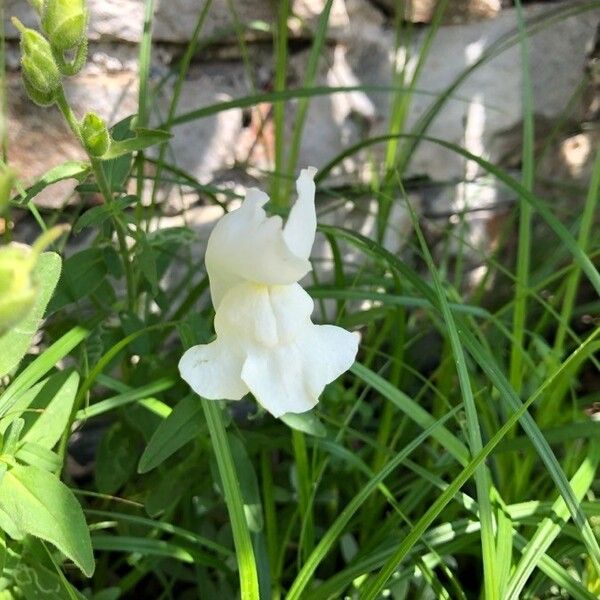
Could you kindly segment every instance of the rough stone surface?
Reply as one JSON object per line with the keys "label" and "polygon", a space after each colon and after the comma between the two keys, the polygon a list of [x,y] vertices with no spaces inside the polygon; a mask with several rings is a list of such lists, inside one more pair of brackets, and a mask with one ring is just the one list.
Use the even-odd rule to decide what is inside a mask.
{"label": "rough stone surface", "polygon": [[[144,0],[87,0],[90,12],[89,33],[90,39],[96,41],[118,40],[128,42],[138,42],[142,36],[144,24]],[[207,16],[203,29],[203,36],[218,35],[235,39],[235,26],[236,20],[242,27],[258,22],[271,23],[274,18],[274,4],[266,0],[249,0],[230,2],[226,0],[214,0]],[[158,41],[179,43],[189,40],[194,30],[203,3],[193,0],[156,0],[153,39]],[[36,14],[24,0],[6,0],[5,13],[6,17],[5,28],[9,39],[17,38],[17,33],[8,20],[10,16],[16,16],[28,26],[33,27],[37,24]],[[231,10],[230,4],[234,7],[235,17]],[[262,27],[254,31],[261,31]]]}
{"label": "rough stone surface", "polygon": [[[231,186],[249,176],[261,179],[261,171],[273,169],[274,143],[273,105],[265,103],[244,110],[236,108],[175,127],[167,159],[203,183],[219,181]],[[489,157],[493,162],[505,159],[503,139],[520,130],[522,88],[519,46],[515,45],[475,69],[453,93],[429,128],[428,133]],[[390,86],[393,61],[411,71],[427,30],[415,30],[415,43],[408,56],[394,56],[395,32],[371,0],[335,0],[332,6],[330,40],[324,49],[316,85],[343,86]],[[297,166],[312,164],[320,168],[345,149],[363,139],[389,132],[391,93],[368,90],[311,98]],[[536,113],[549,119],[558,118],[581,80],[599,12],[588,11],[551,25],[528,39]],[[517,27],[516,10],[504,8],[494,20],[441,27],[436,35],[416,86],[404,130],[408,132],[433,103],[436,95],[446,89],[497,40]],[[55,109],[35,108],[25,97],[16,74],[9,75],[10,148],[12,161],[28,183],[59,162],[82,155]],[[79,117],[88,109],[98,110],[111,124],[136,110],[136,45],[114,42],[91,43],[89,63],[81,75],[67,82],[68,92]],[[223,45],[223,56],[202,54],[203,61],[192,64],[183,86],[177,114],[273,87],[272,49],[269,44],[249,44],[250,62],[257,70],[249,78],[236,44]],[[141,0],[91,0],[91,37],[138,41],[143,19]],[[406,175],[425,175],[435,181],[473,179],[481,175],[480,169],[445,149],[423,141],[415,153]],[[181,41],[193,28],[199,7],[188,0],[157,1],[156,39]],[[169,107],[173,78],[161,83],[169,71],[174,46],[155,45],[151,81],[155,94],[154,123],[159,123]],[[386,146],[382,143],[342,161],[329,183],[353,182],[382,165]],[[315,30],[323,0],[296,0],[292,5],[299,24],[298,33]],[[235,3],[241,23],[270,18],[273,4],[262,0]],[[308,51],[291,46],[287,86],[301,87],[305,77]],[[215,0],[203,36],[227,26],[228,0]],[[526,6],[526,18],[538,18],[570,2]],[[6,15],[17,13],[26,21],[27,3],[7,0]],[[291,101],[286,106],[286,133],[291,131],[299,102]],[[15,44],[8,45],[8,69],[15,69],[19,61]],[[593,100],[580,110],[587,115],[594,112]],[[55,189],[48,197],[63,198]],[[582,115],[571,115],[576,122]]]}
{"label": "rough stone surface", "polygon": [[[502,7],[501,0],[449,0],[444,13],[443,22],[453,24],[481,20],[496,17]],[[403,9],[403,17],[408,21],[415,23],[430,23],[435,15],[437,0],[376,0],[376,3],[393,13]]]}
{"label": "rough stone surface", "polygon": [[[495,161],[492,142],[505,131],[521,121],[521,93],[522,87],[519,46],[515,45],[475,69],[453,93],[453,98],[447,101],[428,129],[428,134],[465,147],[476,154],[485,154]],[[590,14],[584,13],[552,25],[529,39],[535,109],[537,113],[552,118],[560,115],[580,82],[585,64],[586,46],[593,37],[595,24]],[[316,98],[311,103],[302,148],[301,163],[309,160],[320,167],[345,148],[363,137],[384,134],[389,130],[390,94],[367,92]],[[441,28],[436,36],[416,86],[418,91],[413,98],[405,130],[409,130],[434,102],[434,96],[445,90],[497,40],[516,28],[516,10],[505,10],[499,17],[491,21]],[[352,45],[335,47],[328,56],[329,66],[321,76],[320,84],[387,86],[392,85],[390,49],[393,45],[392,32],[383,29],[378,39],[355,39]],[[421,143],[413,158],[408,174],[424,174],[437,181],[474,175],[476,171],[457,155],[431,143]],[[346,160],[343,170],[355,170],[365,163],[366,153],[357,160]],[[535,5],[526,8],[528,18],[542,16],[549,8]],[[383,144],[370,150],[377,164],[383,159]]]}
{"label": "rough stone surface", "polygon": [[[177,166],[206,183],[225,169],[233,167],[239,148],[240,136],[243,130],[242,110],[236,108],[174,127],[173,132],[174,136],[171,142],[171,151],[176,160]],[[178,114],[190,111],[205,106],[247,95],[250,91],[246,79],[243,65],[239,63],[217,63],[191,68],[181,91]],[[167,89],[159,100],[164,112],[171,96],[171,90]]]}
{"label": "rough stone surface", "polygon": [[[87,0],[90,12],[89,31],[89,38],[96,41],[119,40],[129,42],[137,42],[141,39],[144,23],[144,0]],[[182,42],[190,39],[196,24],[202,3],[192,0],[156,0],[153,40],[157,41],[172,42]],[[230,9],[228,0],[214,0],[204,25],[203,35],[226,35],[235,37],[235,20]],[[236,17],[240,24],[247,25],[256,21],[272,22],[273,16],[272,3],[264,0],[244,0],[244,2],[232,2],[235,8]],[[5,28],[9,39],[17,37],[17,33],[10,24],[8,18],[15,15],[28,26],[32,27],[36,26],[36,16],[25,0],[6,0],[5,12],[6,18]]]}

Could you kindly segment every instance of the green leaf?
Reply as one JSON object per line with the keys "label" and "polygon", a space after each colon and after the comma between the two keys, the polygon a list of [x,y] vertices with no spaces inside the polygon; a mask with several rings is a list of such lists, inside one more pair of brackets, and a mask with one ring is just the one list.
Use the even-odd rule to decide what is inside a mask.
{"label": "green leaf", "polygon": [[52,473],[56,473],[62,466],[62,461],[56,453],[41,445],[31,442],[26,442],[19,445],[19,448],[14,457],[20,462],[31,465]]}
{"label": "green leaf", "polygon": [[[61,437],[69,419],[79,380],[79,375],[75,372],[64,371],[55,374],[29,389],[26,393],[21,395],[11,409],[11,415],[22,417],[25,423],[24,432],[20,440],[35,443],[51,450]],[[9,419],[3,419],[0,423],[0,433],[4,432],[8,424]]]}
{"label": "green leaf", "polygon": [[228,434],[228,438],[233,458],[237,468],[238,477],[240,488],[244,502],[244,511],[248,525],[249,530],[255,534],[263,530],[263,514],[257,479],[252,462],[249,457],[244,444],[239,438],[232,434]]}
{"label": "green leaf", "polygon": [[118,490],[128,481],[135,471],[138,454],[137,434],[125,426],[121,422],[117,422],[106,432],[101,442],[96,459],[95,480],[100,493],[113,494]]}
{"label": "green leaf", "polygon": [[83,213],[77,221],[72,232],[77,233],[85,228],[94,226],[97,227],[110,218],[120,213],[127,207],[137,203],[138,199],[136,196],[129,195],[117,199],[109,204],[103,204],[92,208]]}
{"label": "green leaf", "polygon": [[72,302],[78,301],[92,293],[100,286],[108,271],[103,252],[100,248],[89,248],[73,255],[64,262],[63,273],[55,295],[48,310],[53,312]]}
{"label": "green leaf", "polygon": [[70,490],[54,475],[33,466],[17,466],[7,471],[0,485],[0,510],[10,519],[19,538],[29,534],[50,542],[75,563],[86,576],[91,577],[95,568],[89,532],[80,506]]}
{"label": "green leaf", "polygon": [[17,366],[29,348],[32,340],[37,331],[46,308],[59,279],[61,268],[61,259],[56,253],[48,252],[41,254],[33,271],[33,277],[39,286],[39,292],[33,307],[27,316],[12,329],[0,338],[0,377],[6,375]]}
{"label": "green leaf", "polygon": [[327,432],[325,427],[313,411],[298,414],[288,413],[281,416],[280,420],[293,429],[320,438],[326,437]]}
{"label": "green leaf", "polygon": [[15,404],[20,396],[42,378],[57,362],[63,358],[76,346],[87,337],[89,333],[86,329],[76,326],[65,334],[48,348],[16,377],[0,398],[0,416],[5,415]]}
{"label": "green leaf", "polygon": [[57,573],[50,570],[43,565],[31,559],[28,563],[20,559],[17,569],[13,573],[13,578],[17,583],[18,589],[21,595],[28,600],[42,600],[51,598],[58,600],[86,600],[86,597],[69,584],[64,577],[60,577]]}
{"label": "green leaf", "polygon": [[205,429],[204,420],[202,413],[202,406],[198,399],[195,395],[189,395],[176,405],[170,415],[156,429],[141,457],[138,467],[138,473],[146,473],[158,466],[183,446],[191,441],[201,432]]}
{"label": "green leaf", "polygon": [[133,152],[143,150],[151,146],[166,142],[171,138],[171,134],[165,131],[139,128],[134,131],[135,137],[119,141],[113,141],[109,149],[106,154],[102,156],[102,160],[108,160],[117,158],[121,156],[129,154]]}
{"label": "green leaf", "polygon": [[[131,154],[127,154],[114,159],[102,161],[101,165],[104,172],[109,183],[111,190],[117,191],[122,189],[129,175],[132,162],[132,158]],[[111,135],[113,142],[126,140],[133,137],[134,133],[131,129],[131,124],[136,115],[130,115],[114,125],[111,129]]]}
{"label": "green leaf", "polygon": [[37,182],[27,189],[24,197],[18,197],[13,200],[22,205],[27,203],[48,186],[64,180],[73,178],[81,182],[86,178],[90,171],[90,165],[79,161],[69,161],[47,171]]}

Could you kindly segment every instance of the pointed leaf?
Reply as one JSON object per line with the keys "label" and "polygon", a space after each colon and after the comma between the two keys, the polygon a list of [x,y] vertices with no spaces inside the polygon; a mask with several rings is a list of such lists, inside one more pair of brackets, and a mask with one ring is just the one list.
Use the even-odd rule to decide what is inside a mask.
{"label": "pointed leaf", "polygon": [[89,533],[81,507],[69,489],[55,476],[34,466],[17,466],[8,471],[0,484],[0,509],[12,522],[20,538],[29,534],[52,543],[78,566],[84,574],[89,577],[93,574],[95,566]]}
{"label": "pointed leaf", "polygon": [[144,473],[150,471],[158,466],[174,453],[197,436],[204,428],[204,420],[202,416],[202,406],[195,395],[189,395],[176,405],[170,415],[157,428],[143,453],[138,466],[138,473]]}
{"label": "pointed leaf", "polygon": [[33,307],[27,316],[14,327],[4,335],[0,337],[0,377],[4,376],[17,366],[30,347],[32,339],[37,331],[46,308],[59,279],[61,268],[61,260],[57,253],[50,252],[41,254],[33,271],[33,277],[39,286],[39,291]]}

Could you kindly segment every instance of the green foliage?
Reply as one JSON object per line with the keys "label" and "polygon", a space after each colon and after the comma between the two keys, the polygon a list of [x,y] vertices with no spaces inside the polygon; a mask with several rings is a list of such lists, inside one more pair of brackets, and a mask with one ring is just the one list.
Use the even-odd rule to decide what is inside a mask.
{"label": "green foliage", "polygon": [[[26,279],[19,283],[16,290],[14,281],[11,288],[2,289],[4,284],[11,279],[8,271],[4,271],[1,264],[2,282],[0,289],[0,318],[3,322],[0,326],[0,376],[5,375],[15,368],[27,352],[58,281],[61,270],[61,259],[57,254],[50,252],[41,254],[30,275],[29,257],[7,256],[6,252],[9,248],[0,248],[0,261],[10,261],[16,269],[15,274]],[[21,261],[15,266],[15,261]]]}
{"label": "green foliage", "polygon": [[52,474],[37,467],[17,465],[6,472],[0,484],[0,514],[3,528],[15,539],[20,539],[29,534],[51,542],[69,558],[89,577],[94,573],[94,562],[88,530],[81,508],[71,491]]}
{"label": "green foliage", "polygon": [[[597,8],[597,0],[563,6],[517,25],[439,92],[419,90],[418,80],[448,3],[438,2],[433,24],[425,31],[413,74],[395,68],[391,86],[318,86],[333,2],[327,1],[314,29],[301,88],[286,81],[294,48],[288,41],[291,2],[278,3],[276,23],[250,25],[274,36],[273,90],[258,94],[253,83],[247,95],[179,113],[180,93],[199,45],[220,41],[201,37],[211,1],[200,6],[191,42],[166,78],[156,82],[150,71],[153,0],[147,0],[141,46],[138,114],[108,125],[94,113],[75,116],[59,80],[82,67],[86,54],[87,7],[82,0],[58,0],[35,4],[47,39],[33,30],[22,30],[24,79],[36,103],[56,103],[88,158],[56,165],[26,189],[2,175],[0,199],[8,220],[31,213],[44,232],[48,223],[68,222],[73,237],[20,270],[11,245],[0,250],[0,598],[38,598],[43,588],[52,598],[111,600],[119,597],[285,599],[472,598],[597,598],[600,582],[598,472],[600,436],[597,420],[599,239],[595,225],[600,185],[600,152],[574,211],[550,203],[551,193],[565,189],[559,180],[536,186],[539,155],[533,129],[535,98],[528,82],[528,40],[537,32],[573,15]],[[315,318],[361,331],[360,354],[349,372],[327,387],[318,405],[308,413],[273,419],[246,398],[231,404],[198,398],[180,379],[177,365],[185,347],[212,339],[214,314],[196,228],[186,207],[175,226],[161,226],[174,210],[162,202],[162,191],[190,192],[227,212],[239,196],[217,182],[202,182],[173,162],[170,144],[175,128],[229,111],[273,104],[273,168],[262,179],[271,186],[274,209],[285,214],[310,103],[317,98],[356,92],[389,96],[387,132],[349,144],[321,168],[316,178],[323,216],[331,203],[351,203],[377,224],[376,239],[332,225],[320,225],[332,259],[314,260]],[[429,143],[477,166],[503,185],[516,202],[494,252],[479,257],[486,278],[475,288],[466,285],[461,253],[472,250],[462,228],[434,228],[407,200],[432,182],[411,181],[405,176],[416,147]],[[428,136],[428,127],[470,74],[502,52],[521,46],[524,115],[522,176],[448,141]],[[75,202],[60,210],[37,211],[35,197],[55,183],[72,178],[77,184]],[[398,255],[381,243],[394,228],[393,205],[406,207],[413,227]],[[338,186],[330,175],[352,157],[373,176],[360,185]],[[247,32],[237,19],[235,1],[227,2],[250,81],[256,81]],[[396,19],[398,52],[413,53],[410,26]],[[417,97],[431,103],[410,128],[409,109]],[[168,94],[171,81],[175,82],[166,115],[153,100]],[[384,151],[380,164],[370,155],[377,147]]]}

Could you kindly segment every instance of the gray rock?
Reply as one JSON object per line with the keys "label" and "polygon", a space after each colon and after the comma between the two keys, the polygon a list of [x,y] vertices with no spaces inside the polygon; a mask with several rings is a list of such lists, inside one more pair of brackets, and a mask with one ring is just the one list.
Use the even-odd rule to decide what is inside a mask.
{"label": "gray rock", "polygon": [[[89,39],[96,41],[117,40],[127,42],[137,42],[141,39],[144,27],[144,0],[87,0],[90,12],[89,31]],[[227,33],[229,37],[235,39],[235,24],[236,20],[244,27],[256,22],[272,23],[273,13],[272,3],[264,0],[245,0],[241,2],[222,0],[214,0],[204,25],[203,36]],[[159,41],[181,43],[190,39],[200,12],[202,4],[194,0],[170,0],[156,3],[153,39]],[[10,23],[9,17],[16,16],[29,27],[37,27],[37,19],[35,13],[24,0],[5,0],[5,29],[8,39],[17,38],[17,33]],[[230,5],[234,6],[236,17],[233,16]]]}
{"label": "gray rock", "polygon": [[[446,7],[443,18],[443,23],[462,23],[480,20],[497,16],[502,7],[501,0],[450,0]],[[403,18],[414,23],[430,23],[435,15],[436,7],[439,3],[434,0],[376,0],[376,3],[387,9],[391,13],[402,11]]]}
{"label": "gray rock", "polygon": [[[453,93],[428,128],[428,134],[465,147],[475,153],[487,156],[493,161],[499,158],[493,154],[493,140],[522,120],[521,97],[523,85],[520,66],[520,47],[516,44],[476,68]],[[554,119],[561,114],[581,79],[586,55],[586,46],[593,37],[597,10],[562,19],[528,38],[531,59],[535,112]],[[390,94],[367,91],[345,95],[333,95],[312,100],[302,145],[301,163],[311,160],[320,167],[349,145],[365,136],[375,136],[389,132]],[[432,105],[436,96],[446,89],[497,40],[517,29],[516,10],[506,9],[494,20],[441,28],[436,35],[418,81],[404,130],[409,132]],[[356,37],[345,46],[340,45],[329,52],[319,83],[325,85],[392,85],[390,49],[394,47],[393,32],[382,28],[377,39]],[[406,175],[426,175],[435,180],[471,177],[479,172],[454,153],[430,143],[421,142],[413,157]],[[383,163],[385,146],[381,144],[357,156],[346,160],[340,169],[342,174],[356,173],[370,156],[376,167]],[[551,6],[535,5],[526,7],[526,18],[539,18],[571,3],[562,2]],[[424,31],[419,34],[407,63],[410,70],[425,35]]]}

